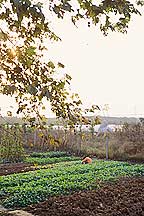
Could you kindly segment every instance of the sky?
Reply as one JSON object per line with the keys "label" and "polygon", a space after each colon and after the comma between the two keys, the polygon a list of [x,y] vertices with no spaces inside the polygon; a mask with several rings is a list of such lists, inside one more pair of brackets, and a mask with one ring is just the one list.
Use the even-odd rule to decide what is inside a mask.
{"label": "sky", "polygon": [[[131,117],[129,116],[144,117],[144,102],[143,98],[144,86],[144,44],[143,37],[144,39],[144,29],[143,25],[144,21],[144,16],[134,16],[127,34],[115,33],[110,33],[106,38],[94,25],[89,29],[86,22],[81,22],[77,29],[67,18],[63,21],[59,20],[53,20],[53,30],[62,38],[62,42],[58,43],[48,44],[48,50],[49,54],[46,58],[52,57],[55,61],[65,63],[65,71],[72,76],[71,87],[71,91],[78,93],[83,103],[86,108],[94,104],[96,104],[103,107],[105,103],[109,105],[109,110],[106,112],[97,113],[100,114],[110,116],[124,116]],[[0,96],[0,107],[4,113],[12,104],[15,112],[15,103],[13,99],[5,96]],[[49,108],[45,111],[47,116],[53,116]]]}

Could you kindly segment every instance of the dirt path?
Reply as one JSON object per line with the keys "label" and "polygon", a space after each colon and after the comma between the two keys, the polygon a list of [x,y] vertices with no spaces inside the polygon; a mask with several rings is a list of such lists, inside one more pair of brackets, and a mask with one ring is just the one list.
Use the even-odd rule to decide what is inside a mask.
{"label": "dirt path", "polygon": [[68,196],[52,197],[46,201],[29,207],[25,209],[35,215],[40,216],[144,216],[144,177],[137,178],[124,178],[116,183],[110,183],[104,186],[100,189],[91,191],[83,192],[78,192]]}
{"label": "dirt path", "polygon": [[10,174],[23,172],[35,170],[36,169],[33,165],[32,167],[32,164],[24,163],[12,163],[10,164],[0,164],[0,176],[4,175],[8,175]]}

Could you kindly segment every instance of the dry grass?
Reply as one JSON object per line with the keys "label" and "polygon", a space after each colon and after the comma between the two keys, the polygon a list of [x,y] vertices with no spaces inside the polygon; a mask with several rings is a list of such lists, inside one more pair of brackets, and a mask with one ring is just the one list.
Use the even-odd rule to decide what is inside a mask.
{"label": "dry grass", "polygon": [[[39,132],[37,132],[37,136],[36,143],[31,146],[29,144],[33,143],[33,134],[30,135],[32,140],[28,139],[26,149],[29,146],[29,150],[34,151],[42,151],[59,150],[66,151],[77,154],[82,155],[96,156],[98,158],[105,158],[105,150],[106,138],[103,134],[98,136],[90,132],[76,132],[72,130],[68,131],[60,130],[49,130],[44,134],[47,136],[43,137],[39,136]],[[117,160],[131,160],[144,161],[144,125],[140,124],[132,124],[134,125],[125,124],[121,130],[120,129],[113,133],[109,134],[109,158]]]}
{"label": "dry grass", "polygon": [[[108,135],[109,137],[109,157],[110,159],[121,160],[129,160],[144,161],[144,125],[139,124],[135,124],[131,125],[125,124],[122,129]],[[105,158],[105,151],[106,137],[103,135],[97,136],[90,133],[86,133],[72,134],[67,135],[66,148],[68,150],[80,153],[83,155],[95,156],[98,158]]]}

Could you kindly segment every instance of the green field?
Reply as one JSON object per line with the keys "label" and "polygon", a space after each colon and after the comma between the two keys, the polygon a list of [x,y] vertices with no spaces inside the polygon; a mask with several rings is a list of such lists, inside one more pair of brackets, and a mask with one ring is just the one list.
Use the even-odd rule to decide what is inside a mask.
{"label": "green field", "polygon": [[78,157],[72,156],[71,157],[68,153],[59,151],[52,151],[48,152],[34,152],[29,155],[29,156],[24,159],[24,162],[36,165],[40,165],[53,164],[61,162],[71,161],[75,161],[81,159]]}
{"label": "green field", "polygon": [[43,157],[42,158],[40,157],[27,157],[24,161],[24,162],[36,165],[42,165],[49,164],[53,164],[66,161],[75,161],[80,159],[77,157],[70,156],[72,157],[70,157],[66,156],[64,157],[60,157],[56,158],[56,157],[53,158],[49,157],[45,157],[47,158]]}
{"label": "green field", "polygon": [[92,164],[82,165],[80,160],[76,161],[62,162],[55,164],[53,164],[52,168],[38,170],[25,173],[13,174],[6,176],[0,176],[0,200],[2,205],[8,208],[20,207],[24,207],[37,202],[45,200],[47,197],[52,196],[71,193],[75,191],[83,190],[87,190],[94,189],[100,187],[100,183],[106,181],[112,181],[122,176],[137,176],[144,175],[144,165],[137,164],[133,165],[126,162],[107,161],[99,160],[94,160]]}

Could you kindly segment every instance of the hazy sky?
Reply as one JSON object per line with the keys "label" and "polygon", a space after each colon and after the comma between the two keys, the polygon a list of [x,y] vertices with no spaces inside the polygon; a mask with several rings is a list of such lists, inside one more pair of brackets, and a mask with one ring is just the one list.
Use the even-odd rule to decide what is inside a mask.
{"label": "hazy sky", "polygon": [[[87,107],[93,104],[103,105],[108,103],[110,108],[107,114],[110,116],[132,116],[137,114],[137,116],[144,116],[144,102],[143,98],[144,88],[144,27],[144,17],[135,16],[131,24],[127,34],[115,33],[111,33],[105,38],[100,31],[95,27],[87,28],[87,22],[83,23],[77,28],[67,20],[63,21],[57,20],[59,21],[54,22],[54,29],[61,38],[63,42],[55,44],[48,45],[50,55],[57,61],[61,61],[66,66],[65,70],[72,76],[71,89],[79,94],[85,106]],[[7,110],[4,108],[14,104],[10,98],[8,101],[7,97],[0,96],[0,108]],[[47,114],[50,115],[50,113],[47,109]]]}

